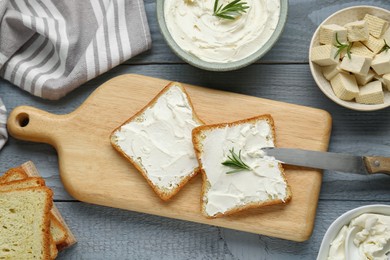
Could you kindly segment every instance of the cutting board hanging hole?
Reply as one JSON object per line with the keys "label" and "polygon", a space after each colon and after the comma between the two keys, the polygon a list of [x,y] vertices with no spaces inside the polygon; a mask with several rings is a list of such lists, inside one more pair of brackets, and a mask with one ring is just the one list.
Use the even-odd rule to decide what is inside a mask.
{"label": "cutting board hanging hole", "polygon": [[54,145],[55,141],[55,137],[57,133],[62,133],[57,130],[61,129],[61,124],[62,120],[60,120],[61,117],[30,106],[20,106],[12,110],[8,118],[7,123],[7,128],[9,133],[16,138],[24,140],[39,142],[49,143]]}
{"label": "cutting board hanging hole", "polygon": [[26,113],[21,113],[19,114],[18,114],[16,118],[17,122],[20,127],[26,127],[29,123],[29,115]]}

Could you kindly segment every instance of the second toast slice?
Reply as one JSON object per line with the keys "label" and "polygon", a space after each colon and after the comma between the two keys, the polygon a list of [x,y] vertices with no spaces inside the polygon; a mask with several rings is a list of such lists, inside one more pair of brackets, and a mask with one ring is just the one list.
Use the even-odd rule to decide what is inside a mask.
{"label": "second toast slice", "polygon": [[[291,192],[286,180],[281,163],[274,158],[263,154],[261,148],[274,146],[275,140],[274,122],[270,115],[264,115],[229,123],[199,126],[193,130],[193,141],[203,178],[201,211],[208,218],[225,216],[246,209],[290,201]],[[236,167],[239,161],[240,167]]]}

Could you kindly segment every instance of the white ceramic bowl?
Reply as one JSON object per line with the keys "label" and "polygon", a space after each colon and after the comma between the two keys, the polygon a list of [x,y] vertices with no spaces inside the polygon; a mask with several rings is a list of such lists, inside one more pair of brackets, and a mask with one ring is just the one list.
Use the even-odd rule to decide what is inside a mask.
{"label": "white ceramic bowl", "polygon": [[319,28],[323,25],[330,24],[334,24],[343,25],[347,23],[359,20],[362,20],[367,13],[377,16],[390,22],[390,11],[381,8],[370,6],[356,6],[343,9],[333,14],[323,21],[317,29],[314,34],[312,38],[309,50],[309,62],[312,75],[318,86],[325,95],[336,103],[347,108],[355,110],[364,111],[372,111],[381,109],[386,108],[390,106],[390,92],[385,90],[385,100],[384,104],[372,105],[360,104],[353,101],[345,101],[338,98],[334,93],[328,80],[326,80],[322,73],[320,66],[311,62],[311,49],[316,46],[320,46],[319,39]]}
{"label": "white ceramic bowl", "polygon": [[281,35],[283,31],[287,19],[288,7],[288,0],[280,0],[280,15],[278,23],[273,33],[268,41],[254,53],[247,57],[243,59],[237,61],[226,63],[214,63],[205,61],[181,49],[179,45],[174,41],[168,29],[165,21],[164,12],[164,4],[165,0],[157,0],[156,3],[157,7],[156,7],[158,23],[162,34],[165,40],[174,53],[186,62],[194,66],[205,70],[214,71],[230,71],[239,69],[249,65],[253,63],[259,59],[267,53],[273,46],[277,41]]}
{"label": "white ceramic bowl", "polygon": [[317,260],[323,260],[327,259],[330,247],[330,243],[332,242],[339,232],[344,225],[346,225],[353,219],[364,213],[374,213],[386,215],[390,215],[390,205],[374,204],[376,205],[369,205],[356,208],[346,212],[336,219],[329,227],[323,238],[319,251],[317,258]]}

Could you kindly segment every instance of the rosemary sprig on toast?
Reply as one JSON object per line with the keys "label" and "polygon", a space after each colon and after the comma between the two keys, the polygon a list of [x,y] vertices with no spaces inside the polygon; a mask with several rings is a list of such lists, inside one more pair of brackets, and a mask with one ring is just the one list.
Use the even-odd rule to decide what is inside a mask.
{"label": "rosemary sprig on toast", "polygon": [[228,159],[225,161],[221,163],[221,164],[229,167],[233,169],[233,170],[226,172],[226,174],[230,174],[246,170],[251,170],[251,169],[246,163],[242,161],[241,156],[241,149],[238,154],[238,155],[234,152],[234,148],[233,148],[230,150],[229,151],[231,155],[228,155]]}

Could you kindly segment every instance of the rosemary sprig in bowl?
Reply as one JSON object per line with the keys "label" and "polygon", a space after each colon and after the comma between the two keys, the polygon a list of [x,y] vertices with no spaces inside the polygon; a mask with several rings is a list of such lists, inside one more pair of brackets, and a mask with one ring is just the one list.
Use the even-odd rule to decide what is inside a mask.
{"label": "rosemary sprig in bowl", "polygon": [[227,160],[221,163],[223,165],[224,165],[234,169],[225,173],[227,174],[230,174],[246,170],[250,171],[251,169],[246,163],[242,161],[241,156],[241,150],[240,150],[238,155],[234,152],[234,148],[233,148],[230,150],[229,151],[231,155],[229,155]]}
{"label": "rosemary sprig in bowl", "polygon": [[219,0],[215,0],[214,7],[214,11],[213,15],[222,18],[230,20],[233,20],[242,13],[245,13],[246,11],[249,7],[246,2],[245,2],[241,0],[235,0],[224,6],[222,5],[224,4],[219,5]]}
{"label": "rosemary sprig in bowl", "polygon": [[335,58],[340,54],[341,56],[342,51],[346,49],[346,52],[349,59],[351,59],[351,54],[350,50],[352,46],[352,43],[346,44],[341,43],[338,38],[338,34],[336,33],[336,43],[334,46],[338,49],[334,57]]}
{"label": "rosemary sprig in bowl", "polygon": [[390,48],[390,47],[387,43],[385,39],[384,40],[385,45],[384,46],[379,53],[386,51],[387,52]]}

